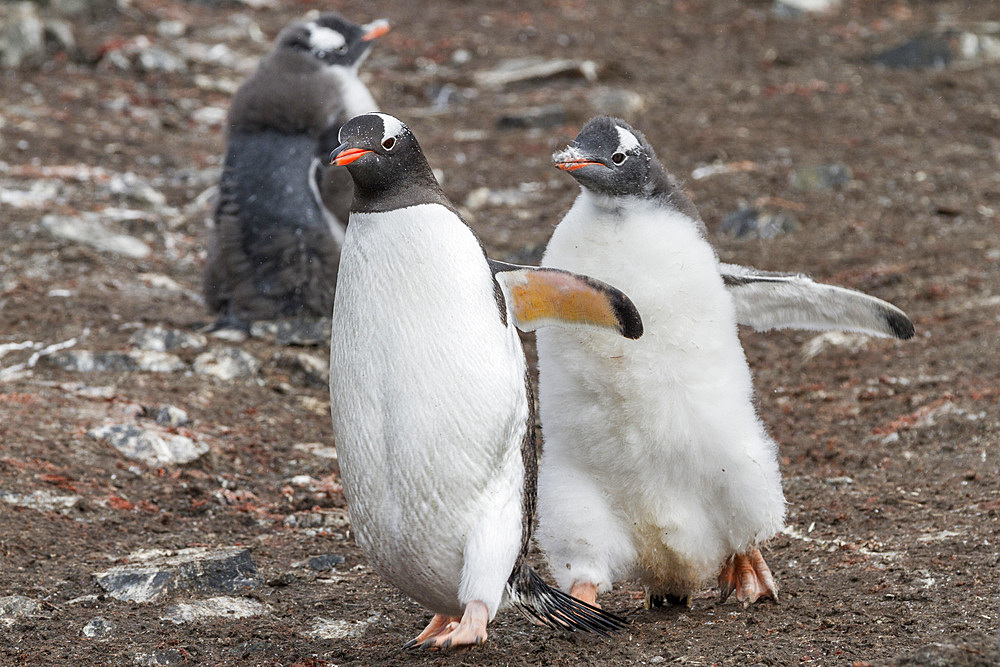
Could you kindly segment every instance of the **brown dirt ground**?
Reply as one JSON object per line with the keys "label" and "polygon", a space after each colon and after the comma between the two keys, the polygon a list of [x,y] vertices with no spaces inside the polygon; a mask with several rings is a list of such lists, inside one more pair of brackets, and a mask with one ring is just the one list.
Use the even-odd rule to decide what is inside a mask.
{"label": "brown dirt ground", "polygon": [[[544,186],[521,215],[490,206],[468,216],[492,254],[500,257],[543,243],[577,192],[572,180],[550,168],[549,158],[592,114],[583,80],[561,80],[501,93],[483,90],[441,115],[426,113],[435,85],[471,86],[471,73],[523,54],[594,59],[602,66],[601,84],[641,92],[647,108],[634,116],[670,169],[685,177],[723,259],[775,270],[798,270],[893,301],[911,314],[919,333],[911,342],[874,341],[859,351],[837,349],[803,360],[804,333],[744,334],[763,416],[780,446],[790,529],[764,550],[781,588],[781,604],[718,604],[708,590],[688,610],[642,611],[637,584],[621,583],[602,603],[631,622],[628,633],[609,639],[552,634],[507,611],[493,624],[488,644],[456,655],[400,654],[396,648],[421,629],[429,614],[379,580],[347,534],[313,534],[283,525],[284,516],[303,509],[345,505],[335,485],[314,493],[286,486],[292,475],[330,476],[336,469],[291,447],[300,442],[333,442],[324,391],[266,362],[259,382],[223,383],[192,374],[116,373],[81,375],[40,364],[30,376],[0,386],[0,487],[8,491],[71,490],[85,499],[70,515],[0,507],[0,592],[45,600],[43,613],[0,630],[0,664],[126,665],[140,652],[174,648],[191,664],[640,664],[654,662],[701,664],[997,664],[1000,497],[1000,163],[1000,66],[899,72],[866,65],[863,56],[919,33],[943,17],[966,23],[1000,18],[993,2],[848,0],[832,15],[779,21],[767,2],[598,2],[547,0],[528,9],[513,1],[333,3],[350,18],[390,17],[395,25],[365,65],[377,100],[413,128],[456,203],[477,187],[508,188],[530,180]],[[217,165],[224,146],[223,132],[198,130],[185,99],[225,107],[228,96],[196,88],[191,77],[210,68],[172,75],[111,71],[57,59],[39,70],[0,71],[2,160],[13,166],[84,164],[159,180],[171,206],[185,207],[203,188],[183,185],[183,170]],[[124,350],[134,322],[188,329],[209,319],[197,301],[135,280],[137,272],[161,273],[197,292],[206,236],[201,216],[172,228],[137,221],[125,229],[154,246],[147,260],[127,260],[54,239],[38,226],[44,210],[1,210],[0,342],[67,340],[90,328],[83,349]],[[91,575],[136,549],[247,544],[267,581],[307,556],[334,552],[347,558],[335,578],[299,575],[256,591],[274,612],[258,618],[175,625],[159,619],[165,603],[135,605],[101,597],[85,605],[67,602],[100,591]],[[181,406],[193,416],[189,429],[213,447],[210,456],[186,467],[164,470],[133,464],[84,434],[127,403]],[[113,36],[155,35],[155,20],[177,17],[191,24],[190,39],[242,12],[253,16],[269,38],[305,9],[330,5],[303,0],[260,12],[230,4],[135,0],[129,14],[76,26],[85,54]],[[739,241],[716,234],[724,213],[763,196],[789,201],[803,229],[769,241]],[[855,180],[838,190],[802,194],[787,184],[793,167],[836,162],[850,166]],[[523,104],[564,104],[566,125],[542,131],[496,129],[498,116]],[[362,636],[333,642],[303,635],[315,616],[357,621],[383,614]],[[714,161],[752,161],[753,170],[692,180],[693,168]],[[118,625],[109,639],[84,639],[79,628],[99,614]],[[242,347],[265,362],[286,350],[256,338]],[[50,209],[64,214],[107,206],[83,196]],[[101,106],[120,94],[158,120]],[[114,399],[93,399],[72,388],[78,383],[113,388]],[[452,65],[449,57],[460,47],[474,55],[467,65]],[[49,297],[51,289],[71,289],[72,298]],[[241,44],[259,57],[266,46]]]}

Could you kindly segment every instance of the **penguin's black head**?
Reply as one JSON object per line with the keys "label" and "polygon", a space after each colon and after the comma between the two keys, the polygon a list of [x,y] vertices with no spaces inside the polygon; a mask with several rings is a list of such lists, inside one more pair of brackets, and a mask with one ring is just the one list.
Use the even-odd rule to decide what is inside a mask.
{"label": "penguin's black head", "polygon": [[376,112],[358,115],[346,122],[340,129],[339,136],[341,143],[330,155],[331,164],[347,167],[355,184],[355,196],[352,211],[389,210],[420,203],[441,202],[444,197],[415,137],[410,129],[394,116]]}
{"label": "penguin's black head", "polygon": [[569,147],[553,155],[554,166],[571,174],[583,188],[606,197],[638,197],[669,206],[685,214],[700,225],[700,217],[694,204],[684,192],[680,182],[664,168],[657,158],[654,150],[643,134],[621,119],[599,116],[587,122]]}
{"label": "penguin's black head", "polygon": [[651,163],[655,162],[655,155],[652,148],[643,135],[624,121],[604,116],[590,119],[567,149],[552,155],[557,168],[568,172],[583,186],[600,194],[612,196],[641,195],[647,192],[650,179]]}
{"label": "penguin's black head", "polygon": [[373,39],[387,33],[390,27],[388,21],[381,19],[365,25],[357,25],[345,19],[338,14],[330,12],[321,14],[316,20],[295,22],[281,32],[277,40],[276,50],[305,55],[320,66],[337,66],[357,69],[368,54]]}

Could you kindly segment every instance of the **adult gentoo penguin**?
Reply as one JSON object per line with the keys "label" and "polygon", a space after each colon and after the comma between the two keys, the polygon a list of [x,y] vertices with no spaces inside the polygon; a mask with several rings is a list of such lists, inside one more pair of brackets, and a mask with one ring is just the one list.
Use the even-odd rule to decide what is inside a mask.
{"label": "adult gentoo penguin", "polygon": [[294,21],[279,34],[273,49],[234,96],[229,112],[229,137],[203,286],[207,307],[219,317],[216,327],[246,328],[252,320],[288,317],[329,317],[332,307],[340,251],[352,193],[350,177],[329,167],[324,159],[336,144],[337,131],[346,118],[378,108],[368,90],[358,78],[357,70],[368,54],[373,39],[389,29],[384,19],[361,27],[331,12],[312,20]]}
{"label": "adult gentoo penguin", "polygon": [[640,317],[627,297],[605,284],[566,272],[511,265],[488,260],[479,241],[443,194],[412,132],[395,117],[377,113],[361,115],[344,124],[332,161],[348,168],[356,186],[333,312],[331,351],[331,408],[342,481],[356,538],[371,564],[383,577],[436,615],[410,645],[449,647],[485,641],[487,624],[506,601],[551,627],[607,633],[621,626],[620,620],[546,585],[526,563],[534,513],[536,466],[532,411],[524,354],[514,326],[526,331],[552,323],[608,329],[617,337],[637,338],[642,330]]}
{"label": "adult gentoo penguin", "polygon": [[786,327],[851,329],[900,338],[912,337],[913,324],[897,307],[867,295],[813,282],[802,276],[762,272],[746,267],[720,264],[694,206],[659,161],[645,137],[621,120],[601,116],[588,122],[570,146],[553,156],[557,167],[570,173],[581,185],[580,195],[552,234],[541,264],[589,274],[627,292],[642,314],[646,333],[640,341],[624,341],[597,331],[544,330],[538,333],[540,411],[545,443],[539,471],[539,539],[561,588],[590,603],[616,580],[636,577],[645,585],[647,606],[668,600],[680,602],[717,575],[723,600],[733,592],[746,605],[763,596],[777,599],[777,587],[758,547],[782,528],[785,509],[775,445],[754,409],[751,375],[737,334],[737,322],[763,329]]}

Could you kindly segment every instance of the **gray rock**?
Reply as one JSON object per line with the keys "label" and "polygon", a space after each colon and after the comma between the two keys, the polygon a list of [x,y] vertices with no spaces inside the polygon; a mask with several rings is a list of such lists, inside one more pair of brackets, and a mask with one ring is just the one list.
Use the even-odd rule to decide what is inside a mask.
{"label": "gray rock", "polygon": [[294,345],[309,346],[316,345],[329,346],[331,331],[331,317],[321,318],[299,318],[286,320],[264,321],[253,322],[250,332],[253,337],[269,339],[281,345]]}
{"label": "gray rock", "polygon": [[297,581],[297,578],[293,572],[284,572],[272,578],[266,582],[269,587],[275,587],[275,588],[288,586]]}
{"label": "gray rock", "polygon": [[868,58],[869,62],[897,69],[943,69],[949,67],[955,58],[955,52],[952,40],[947,34],[939,33],[925,33],[900,44],[872,55]]}
{"label": "gray rock", "polygon": [[335,569],[335,566],[345,562],[344,557],[334,554],[326,554],[310,558],[307,564],[310,569],[321,572]]}
{"label": "gray rock", "polygon": [[188,29],[188,25],[182,21],[176,20],[162,20],[157,22],[156,27],[157,34],[161,37],[169,39],[175,39],[184,35]]}
{"label": "gray rock", "polygon": [[300,352],[280,354],[277,360],[278,367],[288,370],[293,374],[301,377],[306,384],[318,387],[328,387],[330,378],[328,361],[311,354]]}
{"label": "gray rock", "polygon": [[497,126],[502,129],[550,128],[565,124],[567,117],[566,108],[559,104],[552,104],[547,106],[527,107],[501,115],[497,122]]}
{"label": "gray rock", "polygon": [[864,334],[845,332],[831,331],[815,336],[801,346],[801,354],[804,359],[808,360],[831,349],[840,349],[852,353],[856,353],[866,348],[870,342],[870,338]]}
{"label": "gray rock", "polygon": [[187,655],[182,651],[175,649],[162,649],[147,653],[137,653],[133,658],[133,663],[139,667],[171,667],[190,664]]}
{"label": "gray rock", "polygon": [[0,67],[15,68],[28,64],[39,64],[45,59],[44,24],[34,4],[29,2],[20,2],[7,7],[0,7],[0,55]]}
{"label": "gray rock", "polygon": [[538,198],[543,189],[542,184],[531,182],[526,182],[515,188],[493,189],[486,187],[480,187],[470,192],[462,204],[473,211],[488,207],[517,208],[525,207]]}
{"label": "gray rock", "polygon": [[797,18],[807,14],[816,14],[826,12],[832,10],[840,5],[840,0],[775,0],[771,11],[777,16],[783,18]]}
{"label": "gray rock", "polygon": [[587,100],[594,113],[603,114],[630,120],[645,109],[647,105],[643,96],[632,90],[604,87],[596,87],[587,92]]}
{"label": "gray rock", "polygon": [[373,624],[381,620],[382,614],[377,612],[362,621],[332,620],[319,617],[313,619],[311,628],[304,634],[315,639],[339,640],[359,638]]}
{"label": "gray rock", "polygon": [[473,76],[476,86],[488,88],[502,88],[512,84],[543,81],[557,77],[582,77],[592,82],[598,79],[598,65],[591,60],[549,59],[538,57],[526,57],[505,60],[492,70],[478,72]]}
{"label": "gray rock", "polygon": [[239,328],[222,328],[212,330],[210,334],[212,337],[217,339],[232,343],[241,343],[245,341],[249,338],[248,332]]}
{"label": "gray rock", "polygon": [[178,624],[219,617],[234,619],[258,616],[268,613],[268,607],[262,603],[249,599],[223,596],[198,601],[179,603],[171,606],[166,609],[160,619]]}
{"label": "gray rock", "polygon": [[346,510],[330,509],[295,513],[285,517],[284,525],[288,527],[324,529],[325,530],[338,530],[349,526],[350,522]]}
{"label": "gray rock", "polygon": [[36,613],[41,607],[41,603],[33,599],[24,596],[16,595],[0,597],[0,623],[11,626],[19,620],[30,616]]}
{"label": "gray rock", "polygon": [[85,350],[62,351],[46,357],[47,362],[69,371],[82,372],[121,372],[138,371],[167,373],[183,370],[187,365],[175,355],[153,350],[139,350],[127,352],[110,352],[96,353]]}
{"label": "gray rock", "polygon": [[133,203],[147,204],[157,207],[163,207],[167,204],[166,196],[151,185],[149,181],[132,172],[116,173],[112,175],[107,185],[108,194],[124,198]]}
{"label": "gray rock", "polygon": [[250,354],[234,347],[220,347],[196,356],[193,366],[196,373],[213,376],[224,381],[254,377],[260,370],[260,363]]}
{"label": "gray rock", "polygon": [[197,442],[187,437],[169,433],[159,433],[127,424],[110,424],[88,431],[89,436],[109,444],[127,457],[145,462],[149,465],[182,465],[197,459],[209,451],[208,444]]}
{"label": "gray rock", "polygon": [[964,29],[942,27],[920,34],[907,41],[869,56],[868,62],[896,69],[942,69],[952,67],[967,68],[985,64],[1000,62],[1000,23],[989,22],[975,24]]}
{"label": "gray rock", "polygon": [[112,622],[102,617],[95,617],[88,622],[81,630],[81,634],[86,637],[91,638],[107,637],[114,631],[115,627]]}
{"label": "gray rock", "polygon": [[47,215],[43,217],[41,223],[42,227],[55,237],[60,239],[85,244],[100,251],[114,253],[130,258],[139,259],[147,257],[152,252],[146,243],[134,237],[109,231],[100,221],[100,217],[95,213],[83,212],[80,216],[74,217]]}
{"label": "gray rock", "polygon": [[76,506],[81,500],[80,496],[74,495],[60,495],[46,489],[40,489],[27,494],[21,494],[0,490],[0,501],[17,506],[36,510],[41,512],[56,511],[64,512]]}
{"label": "gray rock", "polygon": [[737,238],[750,239],[767,239],[797,231],[800,227],[799,223],[792,215],[785,212],[765,213],[754,207],[744,207],[728,213],[724,218],[720,227],[720,232]]}
{"label": "gray rock", "polygon": [[114,567],[95,574],[98,584],[115,599],[132,602],[147,602],[157,600],[176,591],[212,593],[237,594],[259,586],[262,580],[248,550],[242,547],[223,547],[217,548],[195,547],[180,550],[176,552],[152,551],[132,555],[131,563]]}
{"label": "gray rock", "polygon": [[297,443],[291,447],[296,450],[308,453],[319,458],[337,460],[338,456],[335,447],[330,446],[317,442],[312,442],[308,443]]}
{"label": "gray rock", "polygon": [[129,338],[129,343],[145,350],[164,351],[187,348],[201,349],[207,345],[206,336],[196,333],[173,329],[167,329],[158,325],[150,328],[139,329]]}
{"label": "gray rock", "polygon": [[189,415],[183,409],[170,405],[164,405],[155,413],[155,421],[161,425],[174,428],[186,425],[190,423]]}
{"label": "gray rock", "polygon": [[192,121],[199,125],[207,127],[220,127],[225,124],[227,117],[227,111],[225,108],[213,106],[204,106],[192,112],[190,117]]}
{"label": "gray rock", "polygon": [[852,173],[849,167],[841,164],[825,164],[804,167],[793,171],[789,178],[789,183],[792,188],[802,191],[823,191],[843,186],[852,179]]}

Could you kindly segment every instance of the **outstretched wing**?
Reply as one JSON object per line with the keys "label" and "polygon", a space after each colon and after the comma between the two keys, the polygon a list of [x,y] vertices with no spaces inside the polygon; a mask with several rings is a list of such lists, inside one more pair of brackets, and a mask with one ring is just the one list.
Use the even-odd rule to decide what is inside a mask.
{"label": "outstretched wing", "polygon": [[733,298],[738,322],[760,331],[781,328],[852,331],[878,336],[908,339],[914,335],[914,325],[903,311],[888,302],[856,291],[816,282],[804,275],[769,272],[732,264],[721,264],[720,268],[724,282]]}
{"label": "outstretched wing", "polygon": [[626,338],[635,339],[642,335],[643,327],[639,313],[629,298],[619,290],[593,278],[557,269],[524,266],[489,260],[490,267],[514,318],[514,324],[523,331],[533,331],[541,326],[556,325],[587,326],[613,329]]}

